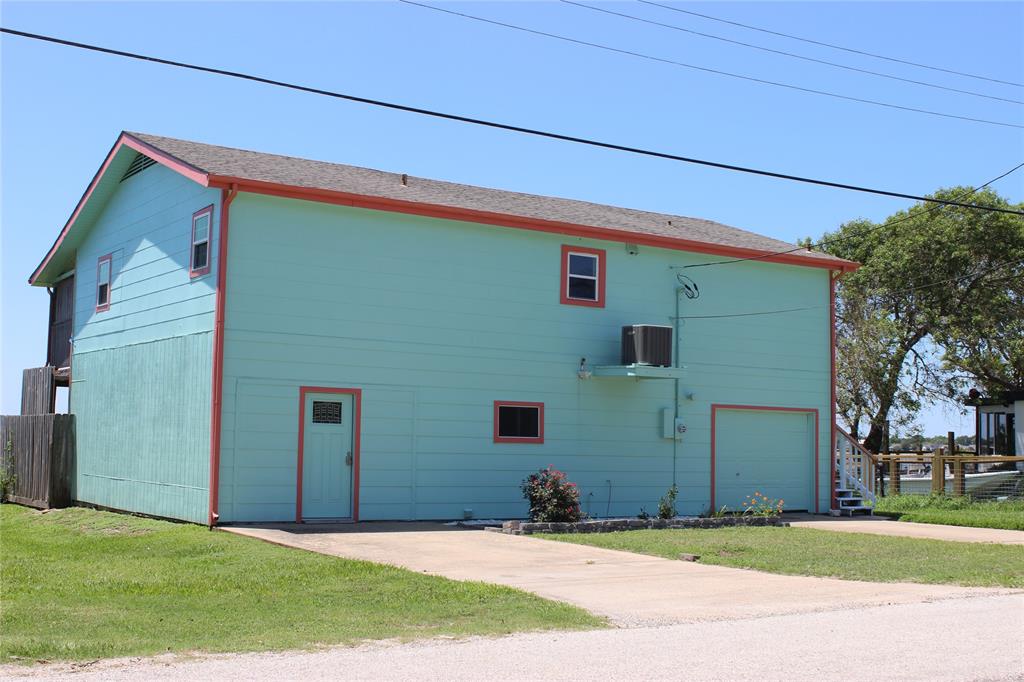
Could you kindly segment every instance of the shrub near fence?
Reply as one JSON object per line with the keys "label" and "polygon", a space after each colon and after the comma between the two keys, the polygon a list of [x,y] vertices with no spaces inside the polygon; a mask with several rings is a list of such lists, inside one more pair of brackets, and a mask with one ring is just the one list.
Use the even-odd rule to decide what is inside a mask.
{"label": "shrub near fence", "polygon": [[75,417],[68,414],[41,414],[43,415],[0,416],[0,443],[3,447],[1,458],[7,501],[39,508],[53,508],[70,506],[72,499],[71,483],[74,470],[75,454]]}

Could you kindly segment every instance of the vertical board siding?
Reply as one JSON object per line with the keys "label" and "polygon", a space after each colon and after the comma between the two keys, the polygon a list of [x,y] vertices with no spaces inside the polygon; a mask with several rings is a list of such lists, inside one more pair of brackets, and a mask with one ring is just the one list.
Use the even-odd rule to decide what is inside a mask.
{"label": "vertical board siding", "polygon": [[[622,244],[244,194],[232,204],[232,236],[226,318],[220,518],[226,522],[294,519],[299,385],[362,388],[360,519],[459,519],[468,508],[476,518],[525,516],[519,483],[528,473],[551,463],[580,485],[584,510],[594,516],[638,514],[642,506],[651,512],[677,475],[682,513],[700,513],[710,502],[710,405],[716,403],[811,407],[829,414],[829,342],[828,273],[824,270],[754,262],[689,271],[701,287],[701,298],[680,302],[682,317],[807,307],[784,316],[682,320],[681,362],[688,368],[679,409],[689,430],[676,447],[662,436],[661,409],[674,407],[674,381],[600,378],[580,381],[575,374],[582,357],[591,365],[618,364],[622,324],[673,324],[677,266],[708,261],[708,256],[643,247],[631,256]],[[559,304],[562,244],[607,249],[606,308],[589,308]],[[494,400],[544,402],[544,444],[493,443]],[[750,448],[758,447],[758,434],[750,434]],[[827,483],[817,494],[827,504]],[[820,439],[828,443],[826,422]]]}
{"label": "vertical board siding", "polygon": [[[218,232],[212,230],[211,272],[201,277],[189,277],[193,213],[214,204],[214,226],[219,218],[219,191],[205,188],[160,165],[154,165],[122,182],[107,201],[77,253],[71,409],[78,417],[77,500],[109,507],[199,522],[206,521],[208,502],[210,402],[213,315],[215,302]],[[110,310],[95,312],[96,259],[112,253]]]}
{"label": "vertical board siding", "polygon": [[86,353],[76,353],[72,391],[78,424],[77,500],[108,507],[204,523],[208,508],[210,377],[212,354],[212,333],[187,336]]}

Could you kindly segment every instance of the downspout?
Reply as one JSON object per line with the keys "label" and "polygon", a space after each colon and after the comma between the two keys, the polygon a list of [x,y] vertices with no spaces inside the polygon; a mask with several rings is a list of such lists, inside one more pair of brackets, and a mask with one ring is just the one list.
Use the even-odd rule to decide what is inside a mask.
{"label": "downspout", "polygon": [[213,348],[210,435],[210,462],[208,526],[212,529],[219,519],[219,482],[223,380],[224,328],[227,272],[227,263],[229,228],[229,212],[230,206],[238,192],[236,183],[232,183],[229,189],[222,189],[219,234],[216,295],[215,300],[215,317],[213,335]]}

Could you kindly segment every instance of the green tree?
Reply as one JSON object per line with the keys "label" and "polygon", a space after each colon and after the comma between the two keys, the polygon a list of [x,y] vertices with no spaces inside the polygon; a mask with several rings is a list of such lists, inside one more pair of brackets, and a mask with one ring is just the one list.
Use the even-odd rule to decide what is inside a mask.
{"label": "green tree", "polygon": [[[893,215],[880,225],[867,220],[852,220],[824,238],[824,251],[861,263],[863,267],[839,281],[837,305],[837,393],[839,414],[854,435],[867,425],[866,446],[877,452],[887,420],[899,427],[909,425],[922,404],[942,400],[956,401],[969,383],[976,382],[988,390],[1020,386],[1022,375],[1024,312],[1024,217],[960,207],[919,204]],[[1012,207],[992,189],[971,194],[971,188],[956,187],[937,191],[932,197],[960,201],[967,195],[975,205]]]}

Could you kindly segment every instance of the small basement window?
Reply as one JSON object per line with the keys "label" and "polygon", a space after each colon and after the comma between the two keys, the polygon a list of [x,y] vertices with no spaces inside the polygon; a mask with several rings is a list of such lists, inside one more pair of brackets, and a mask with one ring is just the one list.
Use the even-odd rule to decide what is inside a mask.
{"label": "small basement window", "polygon": [[494,401],[494,442],[521,443],[544,443],[544,404],[531,402]]}
{"label": "small basement window", "polygon": [[210,273],[210,255],[211,229],[213,210],[213,206],[211,205],[195,213],[192,219],[192,234],[191,253],[190,276],[195,277]]}
{"label": "small basement window", "polygon": [[99,257],[97,267],[96,308],[96,312],[109,310],[110,306],[111,290],[112,262],[112,254]]}
{"label": "small basement window", "polygon": [[561,303],[566,304],[599,307],[604,307],[605,259],[605,250],[563,245],[562,252]]}

